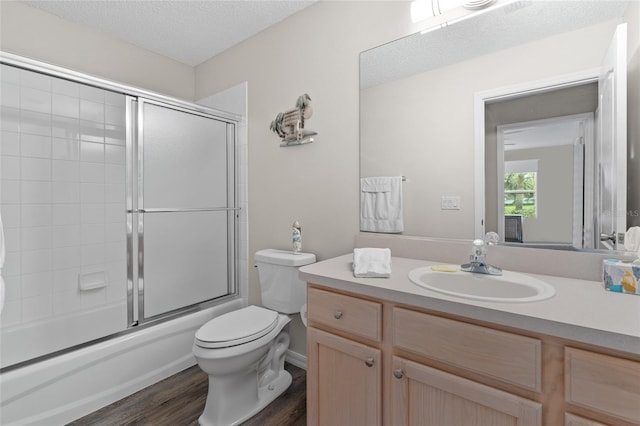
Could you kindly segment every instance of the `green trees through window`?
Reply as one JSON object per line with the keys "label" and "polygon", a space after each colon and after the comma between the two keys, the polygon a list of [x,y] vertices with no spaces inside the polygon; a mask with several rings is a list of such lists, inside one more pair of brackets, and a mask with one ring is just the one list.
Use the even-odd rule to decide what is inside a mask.
{"label": "green trees through window", "polygon": [[537,198],[536,187],[536,172],[526,172],[522,173],[505,173],[504,180],[504,214],[518,214],[524,217],[536,217]]}

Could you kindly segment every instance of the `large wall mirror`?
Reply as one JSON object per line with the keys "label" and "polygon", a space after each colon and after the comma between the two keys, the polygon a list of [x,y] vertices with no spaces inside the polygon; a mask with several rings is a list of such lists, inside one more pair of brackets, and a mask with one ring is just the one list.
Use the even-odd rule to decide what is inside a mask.
{"label": "large wall mirror", "polygon": [[[561,249],[624,249],[619,235],[638,220],[628,208],[640,204],[638,189],[627,188],[627,156],[640,151],[637,132],[627,141],[627,114],[638,114],[639,3],[631,1],[571,1],[497,2],[493,8],[457,22],[400,39],[360,54],[360,178],[402,176],[404,235],[430,237],[472,239],[488,231],[497,231],[505,243]],[[611,45],[621,50],[620,62],[611,59]]]}

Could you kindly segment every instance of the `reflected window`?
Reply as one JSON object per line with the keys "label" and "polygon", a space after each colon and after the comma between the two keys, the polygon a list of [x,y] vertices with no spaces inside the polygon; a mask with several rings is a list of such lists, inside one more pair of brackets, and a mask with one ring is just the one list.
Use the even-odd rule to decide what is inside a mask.
{"label": "reflected window", "polygon": [[519,215],[525,218],[535,218],[537,214],[537,160],[528,160],[524,161],[505,161],[504,189],[504,215]]}

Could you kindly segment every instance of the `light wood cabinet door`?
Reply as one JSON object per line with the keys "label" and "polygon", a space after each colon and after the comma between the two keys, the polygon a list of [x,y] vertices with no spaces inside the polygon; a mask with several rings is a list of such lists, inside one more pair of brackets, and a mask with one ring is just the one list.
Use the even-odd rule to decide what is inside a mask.
{"label": "light wood cabinet door", "polygon": [[391,381],[392,417],[392,425],[397,426],[405,425],[436,426],[452,425],[479,426],[489,425],[498,426],[506,425],[513,426],[540,426],[542,422],[542,404],[512,394],[398,357],[393,357],[393,372],[394,377]]}
{"label": "light wood cabinet door", "polygon": [[382,396],[381,381],[381,351],[377,349],[310,327],[307,332],[307,352],[308,360],[307,383],[307,425],[312,426],[343,426],[362,425],[373,426],[381,424],[381,400]]}

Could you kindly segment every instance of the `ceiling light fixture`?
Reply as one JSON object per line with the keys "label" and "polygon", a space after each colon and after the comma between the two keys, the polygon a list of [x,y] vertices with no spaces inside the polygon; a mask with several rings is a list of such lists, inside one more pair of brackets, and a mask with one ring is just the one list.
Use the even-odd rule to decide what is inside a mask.
{"label": "ceiling light fixture", "polygon": [[410,10],[412,23],[416,23],[428,20],[431,25],[426,29],[422,31],[424,33],[439,28],[444,27],[450,24],[461,20],[481,10],[486,9],[500,0],[415,0],[411,3]]}

